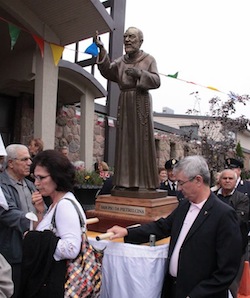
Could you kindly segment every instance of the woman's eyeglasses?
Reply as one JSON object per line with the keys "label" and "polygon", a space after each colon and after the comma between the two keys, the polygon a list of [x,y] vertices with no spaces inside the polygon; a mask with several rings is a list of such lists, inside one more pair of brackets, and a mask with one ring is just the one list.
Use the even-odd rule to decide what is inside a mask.
{"label": "woman's eyeglasses", "polygon": [[31,177],[34,179],[39,181],[39,182],[46,178],[50,176],[51,175],[48,175],[44,176],[31,174]]}

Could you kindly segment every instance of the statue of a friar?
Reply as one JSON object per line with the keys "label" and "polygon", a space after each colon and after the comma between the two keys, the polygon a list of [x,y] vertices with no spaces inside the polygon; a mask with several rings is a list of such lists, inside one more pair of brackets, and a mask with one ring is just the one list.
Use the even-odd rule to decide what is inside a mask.
{"label": "statue of a friar", "polygon": [[149,54],[140,49],[143,42],[143,35],[142,31],[134,27],[129,27],[124,34],[124,42],[125,54],[112,62],[111,61],[98,34],[95,36],[94,40],[99,49],[99,54],[96,62],[103,77],[118,84],[121,92],[119,98],[117,116],[116,147],[113,183],[117,189],[123,189],[135,191],[141,191],[154,190],[159,187],[159,182],[156,163],[156,150],[155,145],[153,123],[152,102],[149,90],[158,88],[160,85],[160,80],[155,59]]}

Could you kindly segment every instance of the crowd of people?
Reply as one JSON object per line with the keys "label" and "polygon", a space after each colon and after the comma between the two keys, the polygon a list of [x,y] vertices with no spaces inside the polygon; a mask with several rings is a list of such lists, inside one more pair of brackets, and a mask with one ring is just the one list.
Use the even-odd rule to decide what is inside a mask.
{"label": "crowd of people", "polygon": [[[220,182],[220,189],[218,195],[211,191],[211,185],[210,172],[206,160],[201,156],[188,156],[179,161],[175,160],[172,174],[177,187],[182,194],[182,198],[179,202],[178,207],[167,217],[136,227],[126,228],[115,225],[106,232],[112,233],[111,240],[123,237],[125,242],[138,244],[147,242],[151,234],[156,235],[156,241],[170,236],[166,271],[162,291],[162,298],[200,297],[223,298],[228,297],[228,289],[232,296],[236,297],[242,273],[242,266],[247,257],[247,242],[249,210],[249,198],[244,194],[235,191],[236,175],[232,170],[223,171]],[[235,183],[231,183],[230,188],[226,185],[229,180],[228,172]],[[173,162],[166,162],[166,167]],[[164,185],[167,185],[165,176]],[[230,159],[231,164],[235,161]]]}
{"label": "crowd of people", "polygon": [[[167,160],[163,168],[159,169],[157,176],[155,147],[151,106],[151,97],[147,90],[159,88],[160,82],[155,59],[140,49],[144,36],[139,28],[129,27],[124,34],[125,55],[112,63],[98,35],[93,38],[99,49],[97,64],[104,77],[119,84],[121,91],[119,100],[117,122],[117,135],[114,177],[105,162],[96,162],[95,169],[103,179],[104,185],[100,193],[110,194],[113,187],[125,188],[134,191],[144,189],[156,191],[160,189],[165,190],[169,196],[176,196],[179,202],[175,210],[168,216],[140,226],[127,228],[115,225],[106,231],[112,233],[111,240],[123,237],[125,242],[136,244],[148,242],[149,236],[153,234],[157,240],[170,237],[166,267],[161,298],[227,298],[229,289],[232,296],[236,298],[244,262],[248,257],[247,246],[249,227],[249,212],[250,182],[241,180],[242,162],[232,158],[226,160],[225,168],[219,173],[217,186],[211,190],[210,170],[206,161],[202,156],[196,155],[186,157],[180,160],[174,159]],[[72,163],[69,158],[69,148],[64,146],[54,150],[44,150],[41,139],[33,139],[28,147],[20,144],[12,144],[6,147],[5,165],[0,176],[0,185],[2,193],[0,199],[0,273],[7,280],[3,283],[0,277],[0,291],[5,297],[20,298],[63,298],[66,267],[66,262],[75,258],[80,251],[82,231],[76,205],[85,221],[86,215],[74,194],[74,181],[76,169],[85,170],[84,162]],[[30,221],[29,213],[36,215],[37,221]],[[51,230],[52,219],[55,219],[55,229]]]}
{"label": "crowd of people", "polygon": [[[250,182],[241,180],[240,176],[243,164],[235,159],[226,159],[225,168],[220,173],[216,190],[211,191],[210,172],[205,159],[200,156],[190,156],[180,160],[172,159],[166,161],[164,168],[159,169],[159,188],[167,191],[169,196],[176,196],[179,201],[178,207],[166,218],[134,228],[112,227],[107,231],[115,233],[111,240],[122,236],[127,243],[143,243],[148,241],[150,234],[155,234],[157,240],[171,236],[167,269],[161,297],[223,297],[229,288],[232,296],[236,298],[244,263],[248,258],[247,248],[248,234]],[[67,156],[56,150],[43,150],[31,155],[28,147],[21,144],[12,144],[6,147],[5,168],[0,175],[0,186],[8,205],[7,210],[0,206],[0,261],[6,262],[6,270],[10,272],[6,289],[0,287],[0,291],[7,291],[6,297],[31,297],[32,293],[36,293],[37,297],[63,297],[66,260],[75,258],[80,250],[81,240],[81,228],[77,213],[71,201],[78,205],[84,219],[86,219],[84,211],[74,195],[74,174],[77,166],[84,170],[84,162],[71,163]],[[106,182],[113,178],[106,162],[98,162],[96,170]],[[25,215],[30,212],[36,213],[38,221],[34,223],[35,231],[30,231],[30,221]],[[55,231],[49,230],[54,212],[57,226]],[[48,206],[43,199],[50,197],[51,202]],[[30,172],[34,182],[29,180]],[[43,287],[45,279],[48,287]],[[47,244],[41,246],[41,241]],[[39,277],[39,283],[34,281]]]}
{"label": "crowd of people", "polygon": [[[0,177],[0,186],[9,208],[0,208],[0,253],[10,266],[12,274],[9,278],[9,282],[12,282],[12,287],[6,295],[0,297],[16,297],[20,298],[37,297],[64,297],[64,288],[66,264],[66,260],[74,259],[80,251],[82,229],[78,218],[78,214],[72,202],[76,204],[86,221],[85,213],[73,193],[75,168],[68,158],[57,150],[42,150],[32,156],[27,146],[20,144],[12,144],[6,147],[5,168]],[[31,212],[36,215],[38,221],[34,221],[33,226],[35,230],[31,231],[30,221],[26,215]],[[50,231],[51,219],[55,212],[56,231]],[[47,206],[44,200],[48,196],[52,202]],[[32,176],[34,183],[25,177]],[[5,271],[9,268],[2,266]],[[4,286],[0,291],[5,291]],[[8,285],[6,281],[6,291]]]}
{"label": "crowd of people", "polygon": [[[173,158],[166,161],[164,166],[158,169],[158,189],[166,191],[166,195],[176,197],[179,203],[176,209],[168,216],[138,227],[126,228],[114,225],[106,232],[112,232],[111,240],[123,237],[125,242],[136,244],[148,242],[149,236],[154,234],[157,240],[170,237],[168,256],[162,291],[162,298],[202,297],[225,298],[229,290],[233,298],[237,298],[238,290],[243,271],[245,261],[249,259],[248,249],[250,182],[240,179],[244,163],[234,158],[226,158],[225,168],[216,174],[216,184],[211,186],[210,170],[206,161],[202,156],[194,155],[178,160]],[[0,200],[0,271],[4,277],[0,282],[1,297],[23,298],[36,297],[64,297],[66,262],[75,258],[79,252],[81,244],[81,228],[75,204],[86,221],[86,215],[74,194],[75,170],[85,171],[85,163],[81,161],[71,162],[68,155],[68,148],[62,147],[56,150],[44,150],[42,139],[32,139],[28,146],[17,144],[8,145],[4,152],[4,166],[0,176],[0,185],[3,196]],[[98,195],[109,194],[114,187],[113,174],[106,162],[98,160],[93,168],[103,180],[103,186]],[[32,227],[27,214],[33,212],[37,218]],[[56,229],[51,230],[51,222],[55,217]],[[4,205],[2,200],[7,200]]]}
{"label": "crowd of people", "polygon": [[[66,264],[66,260],[74,259],[79,252],[82,239],[81,235],[82,231],[78,215],[73,203],[77,205],[85,221],[86,219],[85,213],[74,194],[75,170],[85,171],[85,163],[81,161],[71,162],[68,157],[68,148],[62,147],[55,150],[44,150],[42,140],[37,138],[31,140],[28,146],[21,144],[12,144],[3,149],[4,155],[3,169],[0,175],[0,184],[2,196],[0,202],[0,273],[4,275],[0,283],[0,293],[3,293],[1,297],[23,298],[36,297],[64,297],[64,287]],[[98,162],[97,171],[104,182],[112,178],[112,174],[106,162]],[[36,215],[38,221],[33,222],[34,231],[31,231],[30,219],[26,216],[31,212]],[[51,220],[55,213],[56,231],[50,231]]]}

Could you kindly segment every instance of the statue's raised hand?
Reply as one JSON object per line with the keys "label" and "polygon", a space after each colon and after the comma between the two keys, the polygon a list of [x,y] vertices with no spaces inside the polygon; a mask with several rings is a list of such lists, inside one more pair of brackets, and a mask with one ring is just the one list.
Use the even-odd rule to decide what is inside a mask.
{"label": "statue's raised hand", "polygon": [[97,47],[101,49],[105,47],[104,46],[103,42],[102,42],[100,37],[98,33],[98,32],[97,30],[95,37],[94,36],[93,40],[97,46]]}

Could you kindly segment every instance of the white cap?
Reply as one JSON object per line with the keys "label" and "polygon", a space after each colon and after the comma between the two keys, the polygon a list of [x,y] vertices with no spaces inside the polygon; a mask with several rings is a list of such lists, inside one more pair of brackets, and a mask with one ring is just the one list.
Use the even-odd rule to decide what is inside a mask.
{"label": "white cap", "polygon": [[4,144],[0,133],[0,156],[7,156],[7,152],[6,152]]}

